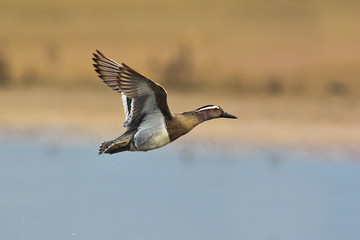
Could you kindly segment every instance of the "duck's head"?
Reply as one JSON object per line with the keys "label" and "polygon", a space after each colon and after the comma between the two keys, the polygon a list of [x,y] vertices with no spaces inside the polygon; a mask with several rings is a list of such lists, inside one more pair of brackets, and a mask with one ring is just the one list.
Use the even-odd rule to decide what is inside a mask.
{"label": "duck's head", "polygon": [[237,117],[226,112],[220,107],[216,105],[206,105],[195,110],[195,112],[199,113],[199,114],[204,116],[205,119],[203,120],[207,120],[215,118],[230,118],[237,119]]}

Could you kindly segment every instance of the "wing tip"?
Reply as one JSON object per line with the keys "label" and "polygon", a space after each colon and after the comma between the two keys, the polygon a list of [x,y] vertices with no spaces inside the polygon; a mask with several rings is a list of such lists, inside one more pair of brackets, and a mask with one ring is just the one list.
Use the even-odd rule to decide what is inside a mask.
{"label": "wing tip", "polygon": [[96,50],[96,54],[97,52],[100,56],[104,57],[103,53],[101,52],[97,49]]}
{"label": "wing tip", "polygon": [[102,52],[100,52],[97,48],[93,54],[94,58],[92,58],[94,61],[99,60],[101,58],[106,58]]}

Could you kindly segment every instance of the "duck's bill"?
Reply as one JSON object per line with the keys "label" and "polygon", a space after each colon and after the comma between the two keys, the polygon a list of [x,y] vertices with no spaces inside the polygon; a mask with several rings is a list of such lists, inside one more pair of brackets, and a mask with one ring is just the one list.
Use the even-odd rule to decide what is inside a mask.
{"label": "duck's bill", "polygon": [[229,114],[225,112],[221,115],[221,117],[226,118],[230,118],[237,119],[237,117],[233,115]]}

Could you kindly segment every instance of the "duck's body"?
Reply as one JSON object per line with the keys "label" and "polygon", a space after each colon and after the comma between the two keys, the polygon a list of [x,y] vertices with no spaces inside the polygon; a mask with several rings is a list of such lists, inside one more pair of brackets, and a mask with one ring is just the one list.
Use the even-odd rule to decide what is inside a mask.
{"label": "duck's body", "polygon": [[194,111],[187,112],[180,114],[172,114],[167,104],[167,92],[159,85],[143,76],[124,64],[119,64],[105,56],[97,50],[97,54],[94,52],[95,70],[104,83],[115,91],[122,94],[123,103],[126,117],[123,127],[127,127],[126,132],[116,139],[102,143],[99,149],[99,154],[106,153],[110,154],[125,151],[147,151],[159,148],[173,141],[192,130],[195,126],[202,122],[210,119],[222,117],[229,118],[236,118],[235,116],[225,113],[219,106],[209,105],[200,108]]}

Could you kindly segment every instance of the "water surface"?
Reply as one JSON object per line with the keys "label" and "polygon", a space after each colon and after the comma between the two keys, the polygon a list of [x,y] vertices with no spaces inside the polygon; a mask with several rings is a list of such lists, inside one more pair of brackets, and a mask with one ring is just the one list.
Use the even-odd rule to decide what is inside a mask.
{"label": "water surface", "polygon": [[109,156],[98,156],[96,153],[97,145],[81,145],[23,141],[19,140],[7,141],[2,139],[0,149],[0,239],[9,240],[23,239],[32,240],[50,239],[55,240],[78,239],[90,240],[107,239],[145,239],[149,240],[174,239],[215,239],[259,239],[279,240],[286,239],[299,240],[324,239],[328,240],[349,239],[360,239],[360,164],[356,163],[358,155],[352,155],[331,157],[317,153],[305,153],[281,149],[260,149],[240,148],[232,152],[211,148],[205,144],[199,149],[189,151],[176,145],[145,153],[122,153]]}

